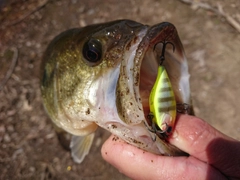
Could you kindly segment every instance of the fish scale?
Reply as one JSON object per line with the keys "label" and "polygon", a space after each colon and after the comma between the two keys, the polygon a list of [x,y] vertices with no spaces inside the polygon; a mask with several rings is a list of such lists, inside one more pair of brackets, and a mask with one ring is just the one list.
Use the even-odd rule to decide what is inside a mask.
{"label": "fish scale", "polygon": [[154,85],[151,92],[149,100],[150,102],[150,111],[153,115],[153,122],[157,124],[161,130],[164,130],[164,127],[168,126],[172,126],[174,123],[176,116],[176,103],[175,98],[169,78],[167,73],[164,67],[159,65],[158,70],[158,75]]}

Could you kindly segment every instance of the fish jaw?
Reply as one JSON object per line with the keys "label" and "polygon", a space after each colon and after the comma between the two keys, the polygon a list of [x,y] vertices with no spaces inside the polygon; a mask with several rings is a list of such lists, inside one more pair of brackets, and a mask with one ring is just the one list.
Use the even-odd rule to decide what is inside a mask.
{"label": "fish jaw", "polygon": [[[161,154],[170,155],[174,153],[179,152],[176,148],[160,140],[155,141],[153,140],[155,135],[149,131],[146,127],[145,123],[145,115],[142,108],[142,104],[136,99],[136,95],[134,91],[134,77],[133,79],[134,71],[133,73],[134,68],[136,55],[139,45],[142,41],[146,34],[148,30],[148,26],[143,26],[142,30],[137,33],[135,38],[132,39],[126,47],[127,47],[124,52],[123,59],[120,63],[116,68],[116,69],[107,73],[100,79],[96,80],[102,84],[94,88],[90,88],[96,92],[97,92],[97,97],[99,104],[99,110],[97,116],[100,120],[96,122],[98,125],[114,134],[122,139],[127,142],[144,150],[157,154]],[[104,87],[104,91],[102,91],[101,87]]]}
{"label": "fish jaw", "polygon": [[[121,64],[120,74],[117,86],[116,99],[117,103],[116,104],[117,109],[120,119],[117,124],[110,121],[102,127],[107,127],[107,129],[129,143],[156,154],[173,155],[180,155],[185,154],[180,150],[167,143],[167,140],[165,136],[157,136],[149,131],[152,122],[150,122],[147,116],[150,112],[149,107],[149,96],[156,79],[159,62],[162,51],[162,44],[166,42],[171,44],[166,49],[163,65],[166,69],[170,80],[177,104],[187,104],[190,109],[185,112],[188,113],[192,112],[191,108],[192,108],[190,96],[190,91],[188,67],[183,47],[179,38],[175,27],[169,23],[161,23],[151,27],[144,31],[144,36],[141,41],[136,46],[132,46],[132,50],[134,53],[134,59],[125,57],[124,61]],[[168,125],[174,127],[174,120]],[[125,68],[127,64],[129,68]],[[177,106],[177,111],[180,111]]]}

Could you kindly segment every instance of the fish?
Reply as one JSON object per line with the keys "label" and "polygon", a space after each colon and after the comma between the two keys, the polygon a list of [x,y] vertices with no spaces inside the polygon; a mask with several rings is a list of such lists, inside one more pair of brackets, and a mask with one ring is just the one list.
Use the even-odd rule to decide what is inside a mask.
{"label": "fish", "polygon": [[[174,95],[175,113],[194,114],[191,99],[188,65],[184,50],[176,29],[174,25],[168,22],[164,22],[151,26],[140,23],[126,19],[90,25],[80,28],[75,28],[67,30],[61,33],[52,40],[48,46],[43,56],[42,67],[41,90],[43,105],[48,115],[59,133],[62,131],[71,134],[71,141],[69,145],[73,159],[76,163],[81,163],[89,152],[91,146],[93,141],[95,132],[98,127],[103,128],[132,145],[155,154],[170,156],[179,156],[187,154],[168,142],[169,133],[174,132],[175,116],[170,123],[161,118],[157,124],[151,115],[156,116],[156,112],[151,112],[150,107],[151,102],[155,97],[159,97],[161,92],[152,93],[154,85],[162,88],[165,86],[156,78],[163,73],[169,82],[167,86]],[[152,107],[161,109],[161,103],[157,104]],[[169,112],[164,112],[166,116]]]}

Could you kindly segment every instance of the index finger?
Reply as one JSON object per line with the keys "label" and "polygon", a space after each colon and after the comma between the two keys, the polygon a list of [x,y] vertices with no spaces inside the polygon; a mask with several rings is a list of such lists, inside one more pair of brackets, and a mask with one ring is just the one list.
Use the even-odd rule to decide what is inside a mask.
{"label": "index finger", "polygon": [[117,168],[121,172],[133,179],[143,180],[170,179],[207,179],[226,179],[221,173],[211,166],[191,156],[187,157],[186,156],[178,157],[161,156],[147,152],[129,144],[117,138],[111,136],[104,144],[102,148],[102,154],[103,158]]}

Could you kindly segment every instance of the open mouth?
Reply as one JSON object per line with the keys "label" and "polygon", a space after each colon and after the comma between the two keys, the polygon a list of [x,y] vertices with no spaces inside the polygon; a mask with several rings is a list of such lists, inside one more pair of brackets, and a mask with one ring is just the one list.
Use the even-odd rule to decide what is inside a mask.
{"label": "open mouth", "polygon": [[[125,50],[123,56],[124,61],[121,61],[120,71],[121,73],[118,80],[116,94],[116,104],[118,113],[123,121],[128,124],[139,124],[144,118],[149,126],[153,124],[151,120],[148,116],[152,107],[149,102],[151,93],[157,79],[160,66],[168,77],[169,87],[174,95],[175,104],[175,118],[176,116],[176,111],[181,113],[189,110],[185,107],[180,111],[177,105],[190,105],[190,95],[189,78],[188,67],[183,48],[175,27],[169,23],[161,23],[150,27],[137,24],[136,36],[131,39],[125,46]],[[173,127],[175,119],[174,117],[172,121],[170,118],[171,123],[165,123]],[[161,128],[161,121],[156,123]],[[162,116],[167,116],[169,115],[168,111]],[[163,107],[157,103],[159,108]],[[160,117],[156,115],[155,117]]]}
{"label": "open mouth", "polygon": [[[139,92],[144,113],[146,121],[150,127],[152,123],[149,117],[150,111],[150,107],[149,102],[150,94],[155,83],[158,73],[158,68],[160,64],[165,68],[169,78],[175,98],[175,100],[178,106],[176,107],[178,112],[180,112],[181,105],[186,105],[190,104],[190,100],[189,77],[187,64],[183,48],[177,33],[176,28],[172,24],[168,23],[162,23],[157,25],[150,27],[138,47],[136,54],[141,54],[141,56],[136,56],[134,62],[135,60],[135,67],[140,69],[139,74],[140,78],[139,85]],[[138,74],[135,74],[135,79],[137,79]],[[170,125],[171,126],[175,125],[173,121]]]}

